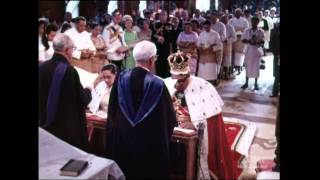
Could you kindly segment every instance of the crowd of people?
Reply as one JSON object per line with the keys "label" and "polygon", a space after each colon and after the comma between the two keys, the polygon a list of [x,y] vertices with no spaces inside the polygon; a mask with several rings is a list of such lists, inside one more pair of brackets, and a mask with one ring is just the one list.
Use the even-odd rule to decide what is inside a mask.
{"label": "crowd of people", "polygon": [[[236,9],[235,14],[216,12],[201,12],[197,9],[193,15],[181,8],[171,12],[160,10],[153,12],[149,10],[143,11],[144,19],[137,14],[122,16],[119,10],[115,10],[112,15],[102,19],[97,18],[92,22],[81,16],[74,18],[66,12],[65,21],[59,25],[44,18],[39,18],[39,125],[66,142],[87,151],[88,141],[85,113],[86,109],[94,113],[107,113],[106,138],[106,157],[115,160],[128,178],[168,178],[170,173],[170,154],[169,141],[175,126],[196,130],[203,129],[204,137],[201,146],[203,152],[200,158],[201,164],[198,168],[198,179],[220,178],[225,179],[237,179],[237,163],[233,161],[230,148],[228,146],[221,113],[223,102],[215,88],[221,80],[227,80],[235,77],[234,70],[241,72],[245,66],[246,80],[243,89],[248,88],[249,78],[255,78],[254,90],[259,90],[258,81],[262,58],[269,49],[274,53],[275,81],[272,96],[278,96],[279,90],[280,62],[279,39],[279,18],[275,16],[276,9],[272,8],[263,14],[260,10],[253,16],[249,12]],[[93,83],[93,87],[82,88],[78,74],[74,66],[99,75]],[[92,90],[98,93],[98,104],[92,102]]]}
{"label": "crowd of people", "polygon": [[[258,85],[259,71],[265,68],[263,58],[268,50],[271,50],[270,44],[280,44],[271,42],[271,31],[280,23],[279,16],[276,12],[278,10],[274,7],[266,11],[257,10],[256,14],[251,14],[249,9],[243,11],[239,8],[234,10],[234,15],[228,12],[214,11],[201,12],[197,9],[192,15],[185,9],[178,9],[168,12],[160,9],[156,10],[143,10],[143,19],[139,12],[133,11],[131,15],[122,15],[119,10],[115,10],[111,15],[107,14],[97,16],[88,20],[81,16],[73,18],[71,13],[67,12],[65,16],[65,21],[57,26],[57,21],[53,21],[49,24],[48,19],[42,18],[39,21],[39,60],[40,62],[50,59],[53,53],[52,46],[52,38],[57,33],[67,33],[75,42],[76,49],[73,58],[73,64],[90,72],[98,73],[104,64],[112,63],[116,64],[120,70],[134,68],[134,62],[132,54],[132,49],[137,42],[144,40],[148,40],[156,44],[158,51],[158,60],[152,72],[163,78],[170,77],[167,59],[170,54],[180,51],[187,53],[193,58],[189,63],[192,74],[209,81],[216,86],[222,80],[235,79],[235,75],[239,75],[245,66],[246,72],[246,82],[241,88],[247,88],[247,78],[255,78],[255,90],[259,89]],[[258,21],[254,28],[252,21]],[[239,73],[234,74],[235,70]]]}

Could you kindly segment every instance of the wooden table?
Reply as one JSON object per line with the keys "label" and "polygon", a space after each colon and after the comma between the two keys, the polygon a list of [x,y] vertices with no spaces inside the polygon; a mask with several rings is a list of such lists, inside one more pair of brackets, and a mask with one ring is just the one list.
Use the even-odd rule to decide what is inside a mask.
{"label": "wooden table", "polygon": [[[189,134],[181,133],[183,132],[174,131],[172,137],[171,136],[171,141],[175,143],[182,143],[185,145],[186,153],[186,171],[185,178],[189,180],[196,179],[197,156],[196,154],[198,138],[197,133]],[[89,132],[89,143],[93,146],[95,145],[91,143],[91,137],[94,130],[100,130],[103,132],[102,135],[103,137],[101,138],[103,142],[100,143],[105,147],[106,119],[101,118],[87,115],[87,125]],[[93,149],[95,149],[94,146]]]}
{"label": "wooden table", "polygon": [[100,156],[103,156],[103,158],[105,154],[106,140],[106,118],[100,118],[100,117],[87,114],[86,116],[87,120],[88,138],[90,150],[90,152]]}
{"label": "wooden table", "polygon": [[171,141],[174,142],[178,143],[182,143],[185,145],[186,151],[186,171],[185,178],[189,180],[196,179],[196,177],[197,157],[196,153],[197,147],[198,137],[196,133],[190,134],[190,135],[183,133],[177,132],[179,131],[174,131],[173,136],[172,134]]}

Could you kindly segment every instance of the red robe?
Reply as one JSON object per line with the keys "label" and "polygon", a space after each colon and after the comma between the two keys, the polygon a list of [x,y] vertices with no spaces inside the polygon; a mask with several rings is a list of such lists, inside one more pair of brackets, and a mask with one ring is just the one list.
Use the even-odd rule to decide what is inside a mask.
{"label": "red robe", "polygon": [[237,179],[241,173],[241,169],[237,167],[238,165],[237,159],[239,154],[235,152],[231,151],[231,144],[228,143],[227,136],[225,130],[222,114],[221,113],[208,119],[207,118],[208,138],[208,166],[210,171],[210,175],[214,177],[215,175],[219,179]]}

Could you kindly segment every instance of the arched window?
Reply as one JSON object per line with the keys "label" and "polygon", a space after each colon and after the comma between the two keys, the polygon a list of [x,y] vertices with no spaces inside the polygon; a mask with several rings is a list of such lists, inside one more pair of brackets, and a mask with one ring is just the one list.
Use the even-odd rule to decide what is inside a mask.
{"label": "arched window", "polygon": [[209,10],[210,6],[210,0],[196,0],[196,9],[199,9],[201,11],[205,11]]}
{"label": "arched window", "polygon": [[79,15],[79,6],[78,6],[80,1],[68,1],[67,4],[66,8],[66,12],[70,12],[71,13],[73,18],[76,17],[80,16]]}
{"label": "arched window", "polygon": [[108,8],[108,14],[110,14],[111,15],[114,10],[118,8],[118,1],[109,1]]}
{"label": "arched window", "polygon": [[139,10],[141,14],[141,17],[144,17],[143,13],[143,9],[144,11],[147,7],[147,1],[143,0],[141,2],[140,0],[139,6]]}

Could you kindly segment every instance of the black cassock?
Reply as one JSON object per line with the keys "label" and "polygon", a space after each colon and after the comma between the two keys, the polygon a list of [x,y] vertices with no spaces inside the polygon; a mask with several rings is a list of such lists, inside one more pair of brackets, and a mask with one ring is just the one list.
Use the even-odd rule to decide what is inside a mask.
{"label": "black cassock", "polygon": [[126,70],[120,73],[113,86],[110,97],[106,130],[106,157],[115,160],[124,173],[127,179],[139,179],[143,178],[152,179],[168,179],[170,166],[169,148],[170,140],[176,121],[175,113],[174,112],[170,95],[163,81],[142,68],[137,67],[131,70]]}
{"label": "black cassock", "polygon": [[[52,59],[41,64],[39,68],[39,120],[40,126],[49,132],[66,142],[70,144],[83,150],[87,151],[88,145],[88,138],[86,124],[85,109],[87,105],[91,99],[91,94],[89,89],[83,88],[80,82],[79,76],[77,72],[70,64],[64,56],[55,53]],[[55,113],[54,114],[52,122],[48,124],[47,111],[48,113],[47,103],[49,94],[51,87],[52,81],[54,74],[57,75],[56,71],[57,65],[63,63],[67,66],[61,82],[60,88],[60,92],[58,96],[58,100]]]}
{"label": "black cassock", "polygon": [[[173,25],[169,23],[162,24],[161,22],[154,22],[154,23],[151,30],[152,30],[152,35],[151,39],[155,44],[157,48],[157,52],[158,58],[155,65],[156,67],[156,71],[157,75],[163,78],[171,77],[169,64],[167,59],[170,54],[170,44],[176,40],[173,35],[174,35],[173,30]],[[157,36],[163,36],[165,40],[163,44],[158,43],[158,39]]]}

